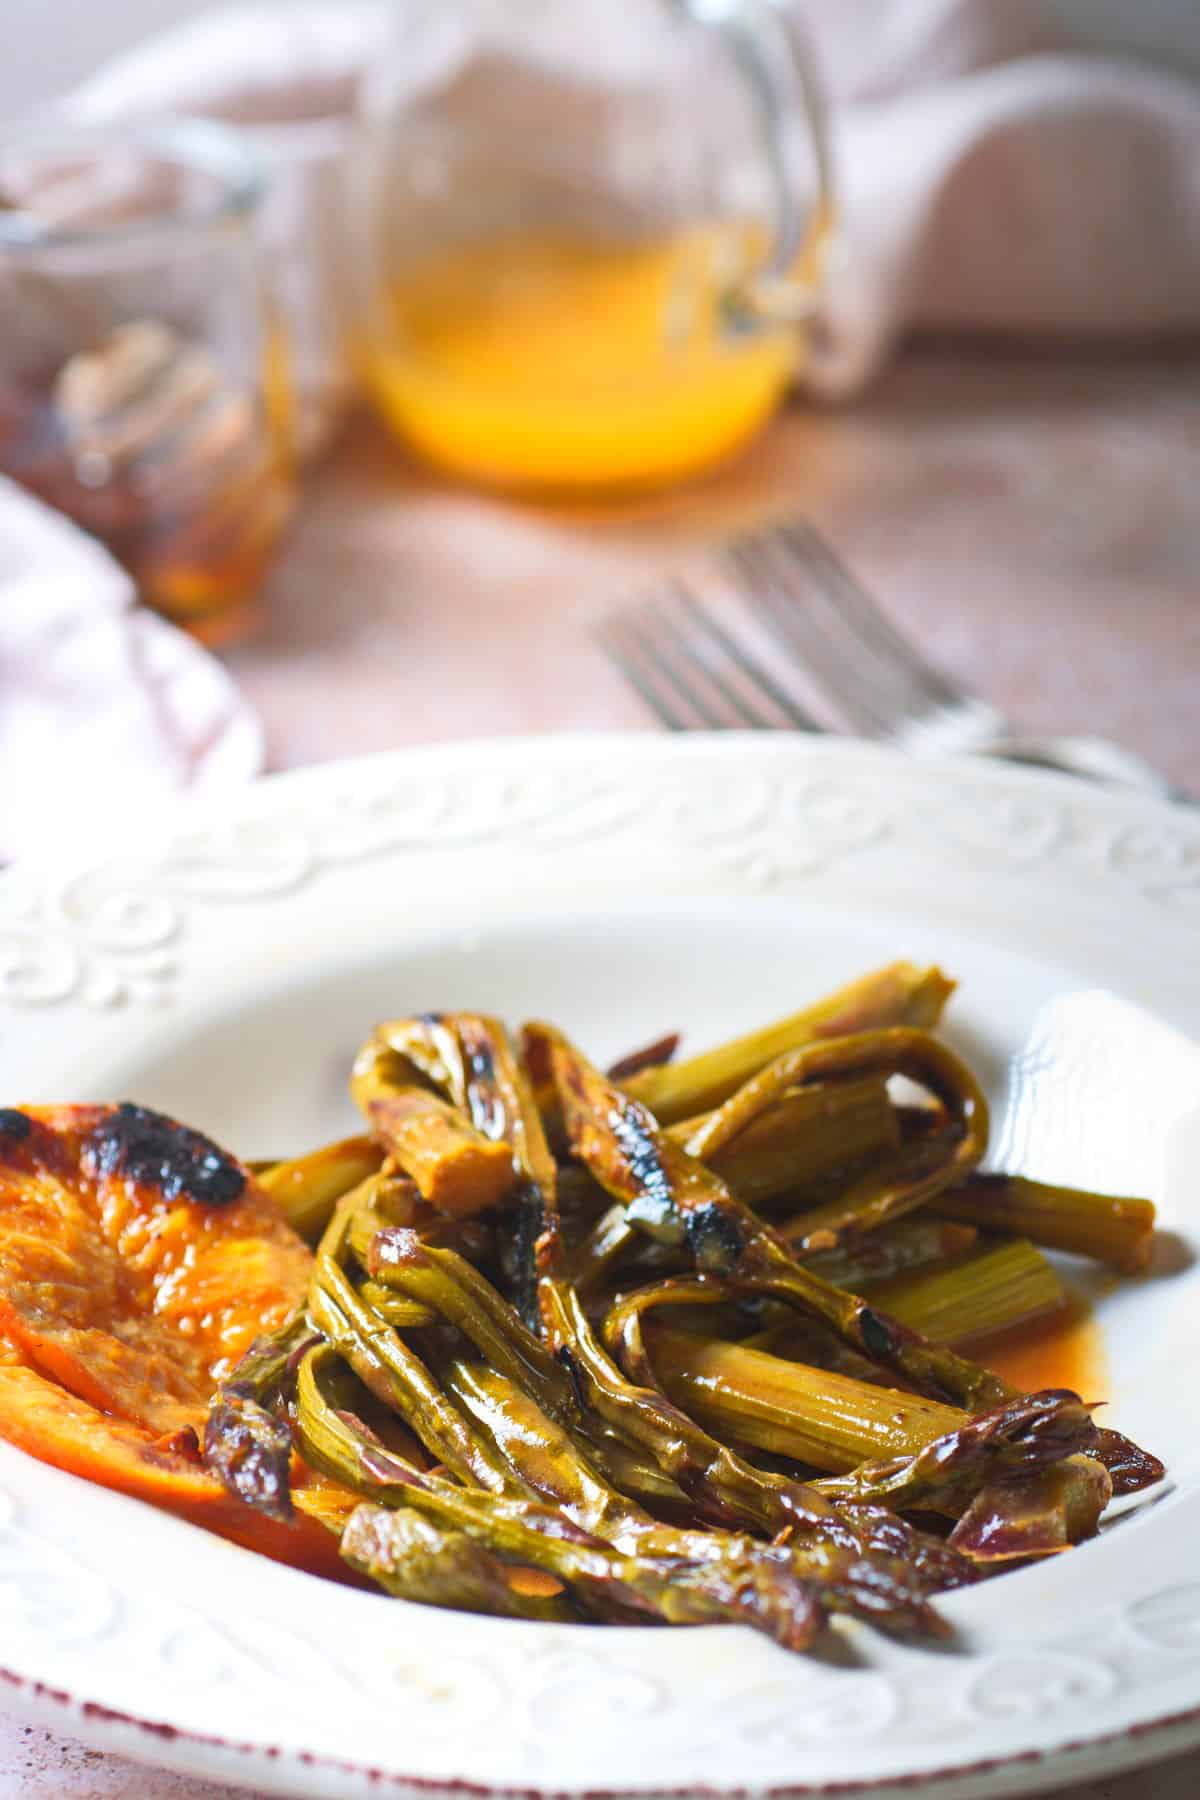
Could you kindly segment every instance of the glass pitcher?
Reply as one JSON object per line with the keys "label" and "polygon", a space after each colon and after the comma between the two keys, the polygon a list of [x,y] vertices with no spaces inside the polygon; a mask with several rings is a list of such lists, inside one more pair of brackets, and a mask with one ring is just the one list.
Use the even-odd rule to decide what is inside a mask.
{"label": "glass pitcher", "polygon": [[819,87],[795,23],[771,0],[412,0],[399,11],[391,50],[364,85],[365,146],[356,197],[361,293],[355,360],[382,414],[408,445],[441,468],[486,485],[553,493],[646,489],[690,476],[724,459],[759,431],[795,374],[832,219],[828,150]]}

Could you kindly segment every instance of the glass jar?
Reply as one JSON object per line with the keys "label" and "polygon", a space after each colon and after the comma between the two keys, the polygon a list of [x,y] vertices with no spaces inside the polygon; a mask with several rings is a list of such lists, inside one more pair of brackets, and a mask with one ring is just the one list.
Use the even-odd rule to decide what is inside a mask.
{"label": "glass jar", "polygon": [[357,351],[362,375],[386,421],[420,454],[460,476],[505,487],[555,492],[642,488],[690,476],[729,455],[761,429],[794,376],[832,218],[828,151],[818,82],[794,22],[770,0],[448,0],[433,5],[404,5],[391,54],[373,70],[362,99],[367,142],[356,205],[363,283]]}
{"label": "glass jar", "polygon": [[290,389],[286,345],[264,289],[252,228],[261,190],[256,165],[236,134],[205,121],[161,125],[57,128],[0,135],[0,468],[104,542],[135,579],[142,598],[207,641],[223,641],[243,631],[266,566],[293,504]]}

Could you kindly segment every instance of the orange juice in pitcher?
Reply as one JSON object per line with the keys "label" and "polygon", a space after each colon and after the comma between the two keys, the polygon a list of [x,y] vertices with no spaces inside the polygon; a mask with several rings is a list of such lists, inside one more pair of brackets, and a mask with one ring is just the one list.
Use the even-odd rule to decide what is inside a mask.
{"label": "orange juice in pitcher", "polygon": [[[574,30],[564,55],[548,56],[544,8],[515,0],[489,35],[476,20],[465,50],[420,98],[389,96],[376,119],[372,173],[363,221],[369,284],[357,343],[362,374],[384,417],[414,450],[451,472],[491,485],[540,491],[595,492],[666,484],[718,463],[761,429],[792,377],[803,342],[798,325],[814,291],[829,212],[824,141],[814,83],[799,45],[777,10],[756,0],[719,8],[639,0],[657,14],[658,36],[639,40],[635,69],[583,55]],[[782,143],[784,117],[808,122],[812,178],[807,204]],[[627,4],[593,13],[593,35],[636,29]],[[545,27],[525,56],[512,32],[537,15]],[[573,29],[582,31],[586,5],[570,9]]]}

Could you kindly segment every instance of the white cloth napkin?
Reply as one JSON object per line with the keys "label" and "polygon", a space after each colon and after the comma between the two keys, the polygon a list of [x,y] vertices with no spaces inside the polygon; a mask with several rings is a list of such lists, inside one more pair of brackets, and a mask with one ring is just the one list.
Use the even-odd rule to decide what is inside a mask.
{"label": "white cloth napkin", "polygon": [[85,846],[137,814],[139,806],[186,788],[210,790],[250,779],[264,762],[262,728],[217,660],[157,615],[134,605],[133,584],[105,550],[59,514],[5,480],[0,480],[0,862],[45,846]]}
{"label": "white cloth napkin", "polygon": [[1144,337],[1200,329],[1200,82],[1135,60],[1087,51],[1058,22],[1059,9],[1033,0],[858,0],[854,6],[831,7],[818,0],[790,0],[816,43],[835,102],[835,140],[840,178],[841,236],[820,314],[812,383],[829,394],[850,394],[871,379],[901,336],[912,329],[1051,335],[1057,338]]}
{"label": "white cloth napkin", "polygon": [[[785,0],[807,29],[832,98],[841,224],[804,381],[825,395],[849,395],[871,379],[902,334],[922,328],[1083,336],[1160,333],[1200,328],[1200,84],[1131,59],[1088,53],[1059,22],[1059,8],[1034,0],[861,0],[833,7],[825,0]],[[347,118],[394,16],[429,19],[439,8],[346,0],[346,4],[244,5],[207,14],[107,66],[70,99],[71,109],[85,118],[111,120],[174,110],[204,113],[263,128],[263,149],[282,169],[290,127]],[[339,286],[337,238],[317,230],[282,246],[288,227],[281,218],[271,232],[274,247],[297,259],[327,258],[318,286],[330,292]],[[499,12],[511,21],[536,6],[548,20],[569,10],[568,0],[507,0]],[[606,36],[621,32],[622,0],[596,12]],[[427,27],[414,23],[412,81],[429,81],[419,50]],[[579,69],[596,65],[577,45]]]}

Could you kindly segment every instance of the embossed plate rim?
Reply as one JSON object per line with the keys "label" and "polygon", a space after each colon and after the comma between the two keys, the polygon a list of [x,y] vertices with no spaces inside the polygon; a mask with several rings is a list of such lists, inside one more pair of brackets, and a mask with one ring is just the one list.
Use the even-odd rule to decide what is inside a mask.
{"label": "embossed plate rim", "polygon": [[[578,736],[437,746],[268,778],[229,802],[189,806],[143,826],[138,842],[0,876],[0,1067],[70,1080],[70,1065],[228,1004],[240,987],[272,977],[272,942],[333,956],[333,939],[370,923],[358,870],[420,872],[433,898],[411,929],[431,930],[438,898],[466,885],[519,914],[519,879],[535,859],[546,908],[603,895],[634,856],[642,887],[663,900],[776,892],[840,906],[862,882],[885,888],[899,912],[929,903],[983,937],[1012,935],[1015,909],[1027,909],[1039,954],[1086,968],[1107,942],[1128,989],[1180,1026],[1200,1029],[1200,970],[1176,962],[1200,923],[1200,820],[1046,775],[963,761],[919,766],[871,745],[772,737]],[[853,1686],[863,1740],[810,1779],[811,1757],[756,1742],[822,1699],[821,1678],[779,1665],[770,1646],[726,1632],[677,1633],[670,1646],[671,1681],[686,1667],[693,1709],[654,1723],[668,1744],[651,1754],[647,1695],[664,1684],[661,1634],[580,1635],[420,1614],[421,1647],[445,1675],[437,1705],[421,1686],[424,1664],[387,1666],[391,1737],[365,1757],[330,1753],[305,1726],[302,1695],[325,1680],[323,1646],[278,1628],[310,1584],[117,1497],[86,1489],[90,1533],[79,1543],[79,1484],[0,1446],[0,1477],[16,1513],[0,1530],[0,1658],[15,1702],[99,1742],[163,1763],[287,1792],[361,1794],[373,1778],[415,1793],[431,1787],[517,1792],[887,1793],[927,1785],[938,1795],[992,1795],[1074,1779],[1200,1740],[1200,1645],[1186,1593],[1200,1596],[1200,1571],[1180,1602],[1149,1566],[1139,1586],[1102,1543],[1089,1570],[1111,1569],[1108,1663],[1090,1654],[1088,1632],[1042,1637],[1041,1679],[1092,1687],[1063,1724],[1021,1723],[1029,1653],[993,1647],[991,1670],[1008,1669],[995,1705],[1016,1707],[1016,1728],[995,1719],[900,1766],[869,1739],[882,1702],[870,1668],[837,1690],[843,1706]],[[543,1703],[599,1681],[606,1722],[646,1741],[645,1772],[613,1785],[562,1754],[571,1718],[557,1735],[522,1721],[519,1686],[501,1708],[507,1733],[529,1745],[505,1760],[515,1779],[428,1737],[441,1707],[465,1737],[491,1666],[471,1646],[502,1644],[494,1663],[520,1660]],[[396,1603],[320,1588],[323,1620],[349,1606],[364,1643],[395,1632]],[[140,1547],[138,1579],[110,1580],[104,1546],[110,1533]],[[1062,1563],[1039,1586],[1067,1616],[1080,1583]],[[1195,1542],[1194,1507],[1183,1497],[1164,1504],[1165,1530]],[[199,1601],[180,1602],[166,1575],[184,1544]],[[889,1682],[898,1694],[928,1664],[888,1651]],[[1020,1611],[1027,1590],[1000,1585],[986,1602],[1000,1618]],[[730,1754],[712,1718],[741,1707],[740,1750]],[[246,1608],[233,1627],[213,1598],[235,1582]],[[12,1654],[18,1606],[27,1606],[19,1656]],[[668,1772],[672,1728],[689,1734]],[[227,1695],[233,1687],[253,1689],[239,1715]],[[577,1738],[597,1729],[596,1717],[573,1722]],[[716,1737],[696,1739],[701,1714]]]}

